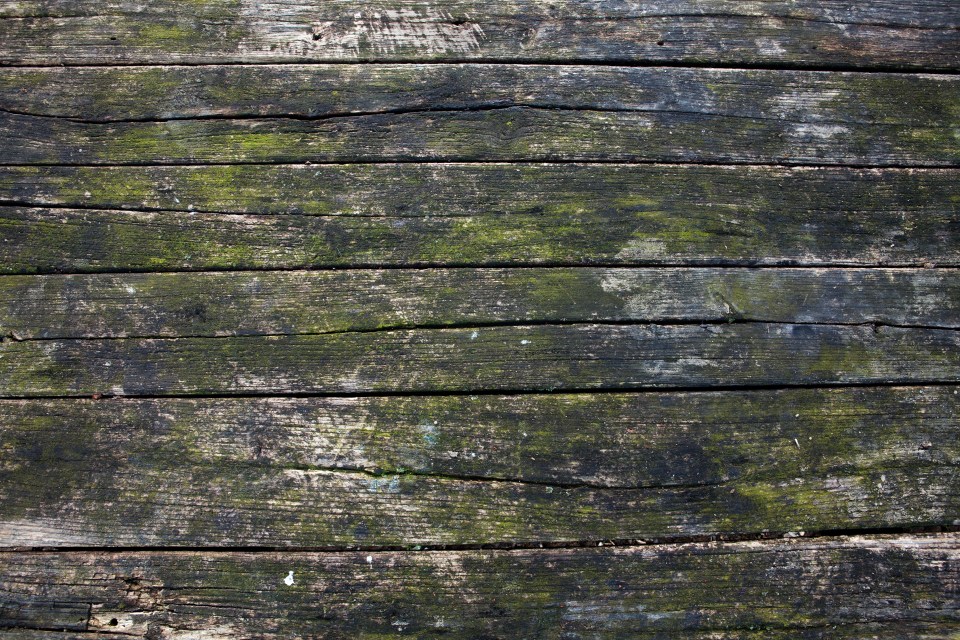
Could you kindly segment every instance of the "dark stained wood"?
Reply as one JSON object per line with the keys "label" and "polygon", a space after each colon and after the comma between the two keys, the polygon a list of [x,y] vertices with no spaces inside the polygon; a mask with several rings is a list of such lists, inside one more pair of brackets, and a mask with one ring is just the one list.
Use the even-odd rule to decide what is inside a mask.
{"label": "dark stained wood", "polygon": [[605,61],[797,65],[802,66],[842,65],[947,69],[960,67],[959,19],[951,0],[917,0],[907,3],[877,0],[855,3],[813,0],[759,2],[712,0],[676,0],[621,3],[562,0],[546,4],[529,0],[489,3],[478,0],[460,0],[429,4],[413,0],[363,1],[328,0],[255,2],[251,0],[210,0],[186,4],[172,0],[139,3],[128,0],[109,2],[32,0],[0,6],[0,63],[20,64],[273,62],[403,60]]}
{"label": "dark stained wood", "polygon": [[955,386],[683,393],[267,399],[50,400],[0,402],[0,445],[5,455],[0,475],[0,545],[213,546],[236,545],[305,546],[526,543],[702,535],[954,524],[960,504],[956,474],[960,401]]}
{"label": "dark stained wood", "polygon": [[696,544],[651,548],[499,551],[348,553],[125,553],[5,554],[0,560],[0,583],[6,592],[4,626],[21,626],[10,638],[38,638],[34,630],[57,629],[133,634],[138,637],[245,638],[344,638],[367,637],[525,638],[546,637],[641,638],[683,637],[688,638],[860,639],[876,637],[950,638],[960,618],[956,596],[959,560],[957,535],[946,535]]}
{"label": "dark stained wood", "polygon": [[0,332],[17,340],[63,338],[150,337],[309,334],[427,326],[606,321],[677,322],[762,321],[812,323],[874,323],[960,329],[960,271],[953,269],[913,269],[563,268],[506,269],[465,269],[301,271],[44,276],[11,276],[0,278]]}
{"label": "dark stained wood", "polygon": [[799,324],[727,323],[712,325],[538,325],[443,329],[419,329],[310,335],[204,338],[7,341],[0,343],[0,396],[157,395],[418,392],[532,391],[726,386],[960,382],[960,333],[956,330]]}
{"label": "dark stained wood", "polygon": [[[229,99],[235,76],[207,68],[158,79],[153,69],[130,72],[101,71],[76,98],[60,100],[49,92],[56,79],[39,70],[39,91],[7,92],[21,97],[0,113],[0,133],[5,139],[4,164],[142,164],[431,161],[632,161],[952,166],[960,162],[960,142],[955,134],[960,118],[955,106],[960,100],[960,78],[950,75],[839,74],[753,70],[593,69],[581,67],[493,67],[475,71],[475,66],[372,66],[357,74],[355,67],[339,65],[289,76],[275,71],[261,82],[272,89],[261,97],[246,95],[222,113],[203,106],[210,98],[189,99],[194,85],[200,85],[223,101]],[[152,110],[126,108],[122,96],[140,85],[138,75],[153,86],[141,92],[141,103],[153,104]],[[297,90],[316,76],[320,76],[319,92],[326,86],[333,99],[317,100]],[[114,84],[125,88],[80,119],[75,119]],[[4,82],[12,88],[32,82],[31,76],[14,70]],[[261,86],[254,76],[244,86]],[[194,103],[181,113],[178,103]],[[44,107],[44,101],[65,106]]]}

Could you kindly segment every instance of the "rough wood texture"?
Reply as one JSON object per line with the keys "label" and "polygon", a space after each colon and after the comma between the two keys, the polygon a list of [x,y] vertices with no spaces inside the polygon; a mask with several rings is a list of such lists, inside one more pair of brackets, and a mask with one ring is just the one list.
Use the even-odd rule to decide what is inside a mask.
{"label": "rough wood texture", "polygon": [[[218,68],[204,68],[159,79],[154,68],[124,73],[100,70],[78,97],[60,101],[50,94],[50,71],[8,72],[4,84],[13,88],[39,83],[38,91],[5,92],[17,97],[0,114],[0,133],[5,139],[4,164],[141,164],[432,161],[691,161],[702,162],[948,166],[960,163],[960,141],[955,134],[960,123],[960,77],[947,75],[839,74],[753,70],[601,69],[558,67],[374,66],[361,72],[341,65],[289,76],[275,70],[261,80],[269,92],[230,99],[236,80],[259,87],[258,78],[238,79]],[[139,97],[154,110],[125,108],[122,96],[141,85],[139,76],[153,87]],[[208,97],[190,98],[195,85],[236,106],[217,112]],[[298,89],[313,82],[320,75],[319,92],[330,86],[331,99],[317,101]],[[85,107],[116,84],[125,87],[88,114]],[[45,99],[69,106],[44,107]]]}
{"label": "rough wood texture", "polygon": [[956,330],[796,324],[745,323],[708,325],[540,325],[442,329],[419,329],[310,335],[205,338],[6,341],[0,344],[0,396],[161,395],[494,391],[672,387],[950,382],[960,382],[960,333]]}
{"label": "rough wood texture", "polygon": [[320,119],[357,114],[475,110],[510,107],[687,115],[700,118],[705,127],[713,118],[727,121],[727,129],[763,126],[764,119],[777,119],[794,135],[830,131],[836,138],[875,125],[910,126],[913,137],[932,137],[930,129],[957,124],[957,80],[951,75],[879,73],[830,73],[762,70],[560,65],[449,64],[349,65],[312,65],[32,68],[0,68],[0,108],[15,113],[50,118],[68,118],[90,123],[208,118],[300,117]]}
{"label": "rough wood texture", "polygon": [[[176,167],[0,167],[0,199],[55,208],[0,207],[0,237],[4,248],[0,270],[7,273],[361,266],[577,264],[641,264],[960,265],[960,235],[951,231],[960,221],[960,173],[955,170],[843,169],[653,165],[387,165]],[[108,207],[180,209],[176,211],[87,211],[59,207]]]}
{"label": "rough wood texture", "polygon": [[0,584],[5,589],[4,625],[22,627],[10,637],[37,638],[32,630],[56,629],[155,638],[339,638],[408,636],[427,638],[641,638],[862,639],[880,637],[953,638],[960,623],[958,536],[939,535],[679,545],[672,547],[410,553],[128,553],[8,554],[0,558]]}
{"label": "rough wood texture", "polygon": [[[919,245],[918,237],[907,234],[929,222],[929,237],[941,237],[939,251],[950,254],[948,229],[958,221],[956,202],[960,199],[960,169],[862,169],[815,167],[586,164],[455,164],[381,164],[364,165],[150,166],[71,167],[57,166],[0,166],[0,199],[22,205],[247,214],[293,214],[431,219],[494,215],[512,218],[526,216],[523,226],[532,226],[536,215],[560,227],[582,220],[598,220],[598,228],[576,237],[583,243],[599,233],[599,222],[615,227],[619,215],[629,214],[677,231],[713,218],[716,226],[726,221],[727,243],[752,235],[765,236],[770,254],[804,228],[821,243],[855,225],[858,231],[843,239],[843,244],[855,244],[857,235],[875,236],[875,253],[900,237]],[[880,241],[879,229],[888,230],[887,242]]]}
{"label": "rough wood texture", "polygon": [[553,268],[499,269],[352,270],[317,272],[261,272],[44,276],[11,276],[0,278],[0,334],[17,340],[63,338],[215,336],[325,333],[434,326],[588,322],[594,321],[677,322],[762,321],[807,323],[878,324],[960,328],[960,271],[953,269],[895,269]]}
{"label": "rough wood texture", "polygon": [[173,0],[139,3],[131,1],[37,0],[2,3],[0,10],[0,63],[17,64],[260,62],[408,60],[587,60],[591,61],[761,64],[815,66],[843,65],[945,69],[960,67],[960,20],[951,0],[915,0],[908,3],[874,0],[852,4],[835,0],[763,1],[683,0],[597,3],[586,0],[560,0],[548,3],[520,0],[492,4],[476,0],[449,0],[433,4],[410,0],[373,1],[319,0],[299,1],[209,0],[186,4]]}
{"label": "rough wood texture", "polygon": [[687,393],[279,399],[50,400],[0,402],[0,448],[5,454],[0,480],[0,545],[212,546],[237,545],[306,546],[527,543],[554,541],[659,538],[673,536],[957,524],[960,504],[956,475],[960,456],[960,398],[955,387],[890,388]]}

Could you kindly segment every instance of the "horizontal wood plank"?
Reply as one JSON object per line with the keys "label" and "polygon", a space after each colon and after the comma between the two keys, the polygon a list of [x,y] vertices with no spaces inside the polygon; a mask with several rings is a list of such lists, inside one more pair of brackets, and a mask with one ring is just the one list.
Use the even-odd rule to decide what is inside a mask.
{"label": "horizontal wood plank", "polygon": [[541,325],[401,330],[310,335],[204,338],[7,341],[0,343],[0,396],[151,395],[523,391],[774,385],[960,382],[960,334],[957,330],[797,324],[737,323],[709,325]]}
{"label": "horizontal wood plank", "polygon": [[[4,249],[0,269],[5,273],[181,270],[398,265],[649,264],[960,265],[960,234],[950,232],[960,221],[955,201],[960,197],[960,173],[955,170],[884,170],[654,165],[387,165],[176,167],[0,167],[0,200],[55,207],[38,209],[0,206],[0,237]],[[181,212],[90,210],[86,207],[181,209]]]}
{"label": "horizontal wood plank", "polygon": [[957,524],[960,501],[955,475],[960,454],[960,398],[954,386],[678,393],[277,399],[40,400],[0,402],[0,446],[5,454],[0,476],[0,545],[213,546],[301,546],[527,543],[790,531]]}
{"label": "horizontal wood plank", "polygon": [[0,583],[5,591],[3,626],[21,628],[11,638],[72,637],[34,634],[50,628],[74,632],[126,633],[141,637],[324,638],[386,637],[511,638],[555,637],[660,638],[667,634],[686,638],[861,639],[886,636],[947,639],[954,634],[960,621],[956,591],[960,558],[956,534],[932,536],[861,537],[648,547],[523,551],[296,553],[132,553],[6,554],[0,558]]}
{"label": "horizontal wood plank", "polygon": [[[644,214],[647,220],[682,216],[690,226],[705,218],[724,216],[731,226],[725,235],[734,237],[737,226],[749,225],[751,235],[785,233],[805,221],[812,235],[833,236],[861,221],[856,235],[876,235],[872,221],[890,232],[886,244],[874,239],[877,253],[899,236],[918,244],[908,232],[930,220],[933,227],[956,225],[956,202],[960,197],[960,169],[922,169],[680,165],[445,163],[403,164],[382,163],[365,165],[149,166],[0,166],[0,199],[21,205],[246,214],[298,214],[332,216],[438,218],[488,215],[553,217],[558,227],[561,214],[568,224],[593,217],[615,226],[618,213]],[[680,226],[680,222],[662,223],[663,227]],[[853,234],[843,244],[856,243]],[[950,254],[946,244],[939,252]],[[775,256],[777,247],[766,247]]]}
{"label": "horizontal wood plank", "polygon": [[699,64],[708,63],[929,68],[956,69],[960,64],[957,14],[950,0],[918,0],[908,3],[873,0],[853,4],[835,1],[739,2],[679,0],[624,3],[598,3],[585,0],[561,0],[547,4],[526,0],[490,4],[474,0],[454,0],[432,5],[410,0],[393,0],[389,2],[330,0],[255,2],[251,0],[211,0],[187,5],[171,0],[141,4],[130,0],[105,2],[31,0],[0,5],[0,62],[8,64],[279,62],[401,60],[575,60],[631,62],[664,61]]}
{"label": "horizontal wood plank", "polygon": [[[700,162],[954,166],[960,162],[960,141],[955,134],[960,123],[960,78],[950,75],[843,74],[750,70],[672,69],[593,69],[578,67],[373,66],[361,73],[340,64],[289,75],[275,69],[261,81],[259,69],[243,70],[249,78],[204,67],[157,79],[155,69],[88,71],[82,90],[60,89],[69,99],[51,95],[49,71],[6,71],[10,107],[0,111],[0,135],[5,136],[4,164],[149,164],[434,161],[511,161]],[[273,87],[263,95],[243,93],[234,101],[235,81],[246,87]],[[333,97],[319,101],[299,88],[312,85],[318,75],[317,90]],[[141,107],[127,107],[136,89]],[[118,95],[86,111],[104,95]],[[39,74],[39,91],[26,90]],[[192,99],[195,85],[208,95]]]}
{"label": "horizontal wood plank", "polygon": [[562,268],[506,269],[427,269],[178,273],[50,276],[9,276],[0,278],[0,333],[18,340],[64,338],[150,337],[309,334],[434,326],[605,321],[664,322],[766,321],[804,323],[873,323],[960,329],[960,271],[953,269],[918,269]]}
{"label": "horizontal wood plank", "polygon": [[698,115],[706,127],[711,118],[727,119],[728,128],[763,126],[762,120],[780,119],[786,133],[794,129],[847,126],[850,134],[873,125],[910,126],[914,137],[931,137],[929,129],[957,124],[957,81],[953,75],[843,72],[833,73],[748,69],[512,64],[387,64],[365,65],[305,65],[0,68],[0,108],[16,114],[99,123],[208,118],[298,117],[319,119],[394,112],[466,111],[509,107]]}

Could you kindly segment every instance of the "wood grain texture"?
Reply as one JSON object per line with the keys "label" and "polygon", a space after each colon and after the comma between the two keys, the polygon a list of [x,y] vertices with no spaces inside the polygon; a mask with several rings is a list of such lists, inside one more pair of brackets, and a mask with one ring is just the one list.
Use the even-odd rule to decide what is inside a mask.
{"label": "wood grain texture", "polygon": [[958,524],[960,496],[955,479],[960,458],[960,399],[955,386],[683,393],[276,399],[45,400],[0,402],[0,448],[5,453],[0,475],[0,546],[316,546],[526,543],[751,533]]}
{"label": "wood grain texture", "polygon": [[[3,164],[146,164],[435,161],[522,161],[689,162],[951,166],[959,163],[960,78],[950,75],[844,74],[750,70],[630,69],[592,69],[581,67],[372,66],[362,71],[340,65],[289,76],[275,69],[261,82],[271,89],[261,97],[244,93],[234,101],[235,81],[259,87],[258,78],[238,78],[216,66],[156,79],[156,70],[97,70],[76,99],[56,100],[49,87],[57,84],[48,71],[10,72],[5,80],[13,105],[0,112],[0,134],[6,138]],[[153,104],[152,110],[125,108],[123,98],[143,81],[153,84],[140,92],[140,104]],[[317,92],[329,86],[331,98],[318,101],[298,88],[312,83],[320,75]],[[88,114],[85,105],[119,85],[125,87]],[[213,97],[191,98],[197,84]],[[39,91],[24,90],[39,73]],[[43,107],[45,101],[74,106]],[[210,105],[236,104],[213,111]],[[192,104],[181,114],[177,104]],[[70,83],[59,91],[71,94]]]}
{"label": "wood grain texture", "polygon": [[[67,637],[71,635],[33,635],[46,629],[132,635],[149,638],[283,638],[428,637],[467,638],[663,638],[865,639],[878,637],[951,638],[960,624],[957,597],[958,538],[947,535],[777,541],[575,550],[351,553],[129,553],[5,554],[0,560],[0,582],[4,589],[5,626],[20,626],[12,638]],[[283,582],[292,570],[293,585]]]}
{"label": "wood grain texture", "polygon": [[[355,266],[591,264],[639,264],[960,265],[960,235],[951,231],[960,221],[955,199],[960,198],[960,172],[941,170],[548,164],[520,165],[384,165],[177,167],[0,167],[0,200],[44,206],[40,209],[0,206],[1,271],[5,273],[181,270]],[[92,211],[85,208],[180,209],[176,211]]]}
{"label": "wood grain texture", "polygon": [[755,321],[856,324],[871,323],[960,329],[960,271],[953,269],[918,269],[560,268],[503,269],[423,269],[268,272],[120,274],[116,275],[12,276],[0,278],[0,334],[18,340],[64,338],[149,337],[310,334],[437,326],[589,322],[686,322]]}
{"label": "wood grain texture", "polygon": [[79,120],[88,123],[209,118],[249,118],[294,117],[316,119],[397,112],[463,111],[512,107],[569,110],[680,114],[699,116],[706,127],[711,118],[727,121],[729,128],[762,126],[763,119],[778,119],[789,129],[841,126],[867,128],[880,125],[910,126],[915,137],[934,135],[930,129],[957,124],[956,79],[950,75],[886,73],[822,72],[698,68],[514,64],[384,64],[364,65],[322,64],[304,65],[109,67],[37,67],[0,69],[0,108],[16,114]]}
{"label": "wood grain texture", "polygon": [[310,335],[204,338],[7,341],[0,343],[0,396],[180,395],[237,394],[523,391],[781,385],[960,382],[960,334],[957,330],[797,324],[737,323],[712,325],[538,325],[443,329],[419,329]]}
{"label": "wood grain texture", "polygon": [[[930,220],[933,227],[956,225],[956,202],[960,197],[960,169],[863,169],[815,167],[587,164],[478,164],[446,163],[402,164],[384,163],[364,165],[194,166],[0,166],[0,199],[21,205],[246,214],[292,214],[433,219],[500,214],[509,218],[528,216],[524,224],[532,227],[533,213],[560,225],[593,218],[615,227],[618,213],[641,215],[654,222],[662,211],[665,227],[678,227],[681,216],[690,226],[707,217],[730,221],[726,235],[736,237],[737,226],[749,226],[740,236],[786,234],[806,222],[811,236],[837,235],[860,221],[856,234],[843,239],[844,244],[856,243],[856,235],[877,235],[870,220],[891,231],[887,243],[875,239],[877,252],[901,235],[915,243],[920,241],[907,233]],[[777,248],[770,246],[765,250],[777,256]],[[950,255],[948,243],[939,250]],[[583,241],[600,233],[594,229]]]}
{"label": "wood grain texture", "polygon": [[32,0],[0,5],[0,63],[19,64],[275,62],[405,60],[593,61],[752,64],[956,69],[960,64],[957,11],[949,0],[920,0],[908,3],[874,0],[853,4],[838,1],[742,2],[671,0],[666,2],[598,3],[581,0],[563,0],[547,4],[526,0],[513,0],[492,5],[474,0],[451,0],[433,4],[404,0],[386,2],[210,0],[187,5],[173,0],[151,2],[148,7],[129,0],[99,2]]}

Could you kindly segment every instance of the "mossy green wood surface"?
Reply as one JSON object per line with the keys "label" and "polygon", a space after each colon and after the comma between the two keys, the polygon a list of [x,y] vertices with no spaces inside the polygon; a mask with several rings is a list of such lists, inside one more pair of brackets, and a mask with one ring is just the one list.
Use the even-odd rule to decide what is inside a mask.
{"label": "mossy green wood surface", "polygon": [[624,3],[563,0],[546,4],[529,0],[489,3],[473,0],[426,3],[412,0],[269,2],[246,0],[161,1],[148,3],[33,0],[0,5],[0,62],[18,64],[260,62],[407,60],[600,61],[793,65],[818,67],[847,66],[952,69],[960,68],[960,21],[951,0],[921,0],[904,3],[875,0],[856,3],[810,0],[787,2],[747,2],[675,0]]}
{"label": "mossy green wood surface", "polygon": [[424,327],[534,323],[613,322],[732,322],[747,321],[860,324],[960,328],[960,274],[955,269],[733,268],[598,268],[422,269],[168,273],[20,276],[0,277],[0,334],[19,340],[63,338],[148,337],[309,334]]}
{"label": "mossy green wood surface", "polygon": [[823,530],[954,524],[960,511],[957,475],[960,397],[954,386],[682,393],[276,399],[37,400],[0,402],[0,448],[5,454],[0,476],[0,544],[7,546],[316,546],[528,543]]}
{"label": "mossy green wood surface", "polygon": [[[639,233],[643,222],[681,242],[684,230],[695,240],[711,231],[727,236],[726,243],[743,247],[752,235],[763,239],[762,250],[776,257],[803,229],[811,236],[803,249],[814,257],[827,249],[849,261],[871,255],[893,260],[887,246],[901,238],[899,252],[927,250],[923,243],[941,237],[937,251],[950,255],[950,235],[942,231],[957,223],[960,198],[960,169],[853,168],[645,164],[523,163],[379,163],[375,164],[180,166],[0,166],[0,200],[20,205],[245,214],[252,216],[270,214],[300,214],[322,216],[409,218],[504,218],[535,229],[537,218],[558,227],[591,222],[595,225],[581,243],[600,233],[602,225],[615,228],[633,219]],[[684,258],[693,262],[707,248],[699,247]],[[831,236],[850,234],[832,246]]]}
{"label": "mossy green wood surface", "polygon": [[34,630],[57,629],[162,638],[393,638],[398,636],[460,638],[639,638],[862,639],[880,637],[953,639],[960,622],[956,592],[960,560],[957,535],[944,535],[698,544],[650,548],[543,549],[518,551],[282,553],[117,553],[11,554],[0,559],[0,584],[8,594],[5,626],[19,627],[10,638],[38,638]]}
{"label": "mossy green wood surface", "polygon": [[[384,165],[177,167],[0,167],[0,200],[44,208],[0,206],[1,271],[5,273],[180,270],[354,266],[590,264],[645,264],[960,265],[960,236],[950,230],[959,222],[960,174],[954,169],[846,169],[653,165],[444,165]],[[180,211],[90,210],[86,208],[176,209]]]}
{"label": "mossy green wood surface", "polygon": [[[960,521],[960,233],[960,14],[953,2],[733,2],[453,1],[432,5],[410,1],[0,1],[0,583],[0,626],[4,637],[61,640],[104,634],[148,639],[453,637],[458,638],[950,638],[960,635],[958,536]],[[921,528],[937,535],[878,535]],[[706,537],[722,544],[676,544]],[[817,540],[766,540],[809,534]]]}
{"label": "mossy green wood surface", "polygon": [[309,335],[250,336],[211,338],[55,340],[0,343],[0,396],[153,395],[454,392],[611,389],[767,385],[855,384],[960,381],[960,334],[956,330],[772,323],[665,325],[559,324],[396,330]]}
{"label": "mossy green wood surface", "polygon": [[[99,71],[78,97],[62,100],[48,95],[55,80],[40,73],[38,91],[12,91],[36,80],[18,70],[7,72],[4,82],[14,97],[0,114],[0,133],[5,139],[3,164],[127,165],[132,164],[436,161],[695,161],[702,162],[948,166],[959,162],[960,79],[952,75],[834,74],[775,71],[643,69],[593,69],[581,67],[496,67],[477,70],[472,66],[374,66],[362,73],[343,65],[295,76],[277,72],[262,81],[275,89],[262,96],[244,95],[235,108],[219,111],[209,105],[233,101],[233,75],[206,69],[157,81],[140,90],[141,101],[155,106],[152,113],[126,106],[121,96],[140,86],[136,72]],[[327,100],[315,100],[297,90],[316,74],[321,84],[338,86]],[[85,116],[86,105],[115,84],[120,84],[119,101],[109,98]],[[204,85],[213,78],[204,91],[225,94],[189,100],[194,84]],[[46,107],[44,102],[74,106]],[[255,77],[246,86],[260,86]]]}

